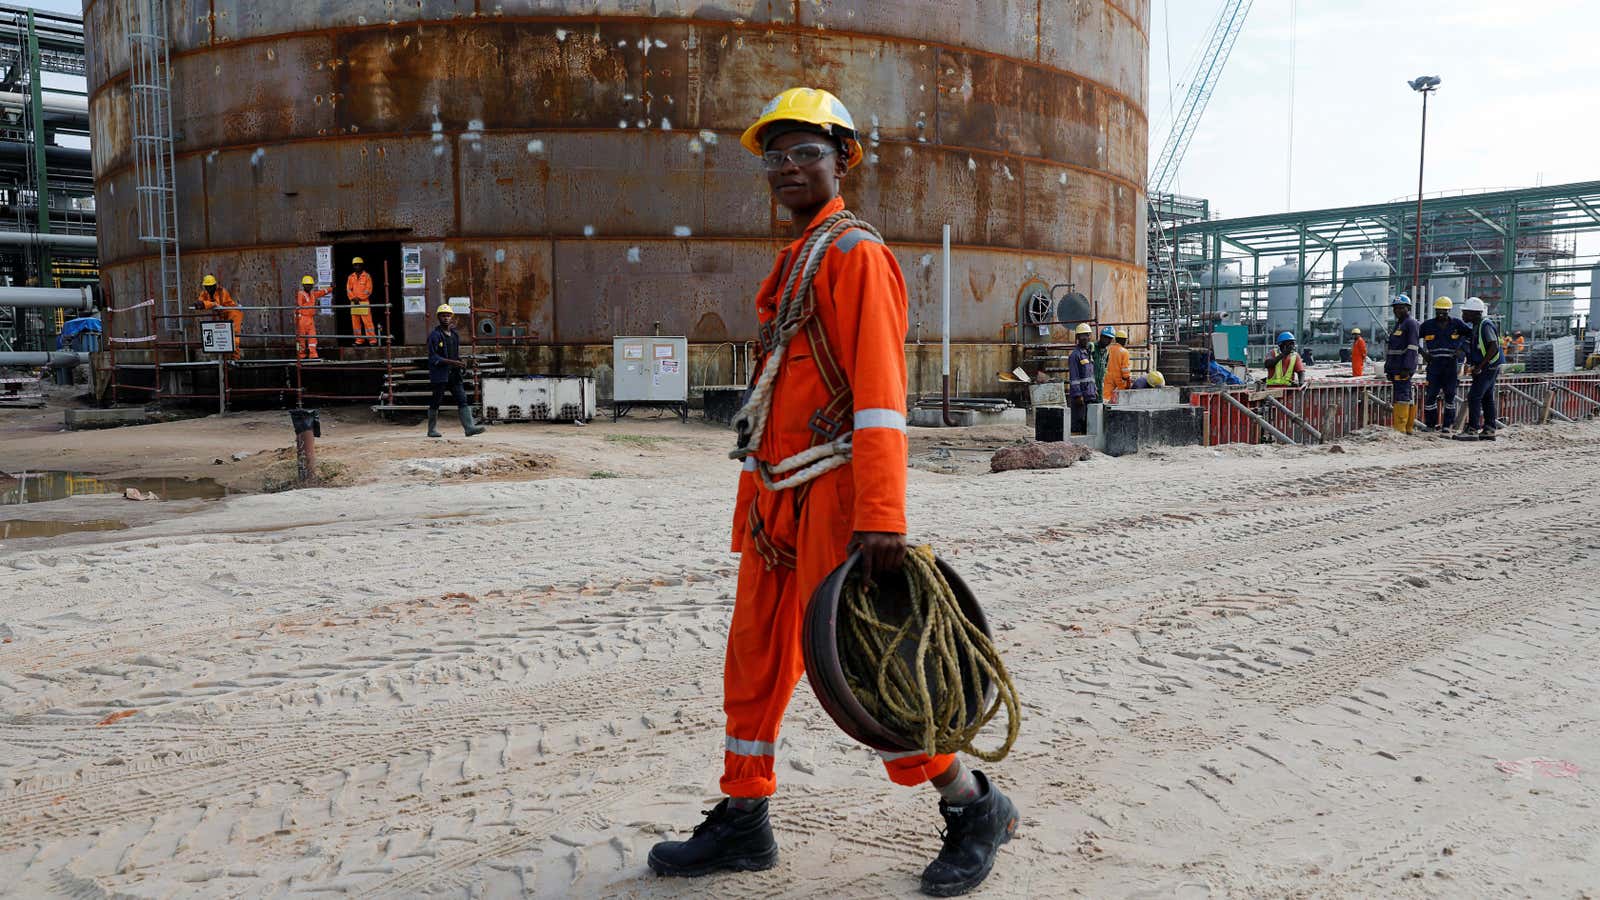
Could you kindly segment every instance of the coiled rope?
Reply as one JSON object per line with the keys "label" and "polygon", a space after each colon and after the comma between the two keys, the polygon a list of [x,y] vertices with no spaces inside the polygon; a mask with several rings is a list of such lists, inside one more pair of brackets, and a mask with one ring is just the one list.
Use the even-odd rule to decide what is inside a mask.
{"label": "coiled rope", "polygon": [[[907,552],[904,572],[909,590],[910,614],[899,624],[886,621],[877,613],[878,586],[870,580],[854,574],[844,587],[839,651],[847,682],[857,699],[877,721],[899,735],[916,740],[918,748],[930,755],[963,752],[990,763],[1006,758],[1020,733],[1021,711],[1017,690],[992,640],[966,617],[951,587],[937,567],[932,548],[923,545]],[[997,749],[985,751],[972,743],[1004,706],[1007,717],[1006,738]],[[981,700],[983,684],[995,684],[997,694],[980,716],[968,708],[969,693]],[[904,641],[915,641],[914,661],[909,662],[899,650]]]}
{"label": "coiled rope", "polygon": [[[807,299],[811,294],[813,283],[828,249],[844,232],[853,228],[864,230],[881,241],[879,231],[847,210],[839,210],[818,225],[802,245],[798,257],[804,264],[791,266],[780,295],[783,299],[772,324],[776,337],[749,398],[732,421],[740,442],[729,458],[743,460],[759,450],[771,407],[773,390],[786,351],[794,336],[806,326],[815,311]],[[758,466],[757,470],[765,488],[771,492],[801,485],[849,462],[852,457],[851,435],[847,433],[839,438],[813,447],[770,467]],[[770,475],[784,475],[789,476],[773,482]]]}

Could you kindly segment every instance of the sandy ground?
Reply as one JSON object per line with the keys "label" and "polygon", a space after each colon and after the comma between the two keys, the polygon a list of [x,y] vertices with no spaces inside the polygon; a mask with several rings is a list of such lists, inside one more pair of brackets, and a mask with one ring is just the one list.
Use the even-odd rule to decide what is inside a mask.
{"label": "sandy ground", "polygon": [[[349,413],[332,416],[320,448],[345,486],[152,504],[90,497],[0,509],[0,516],[122,517],[128,529],[0,544],[0,886],[19,896],[693,896],[906,896],[939,844],[931,792],[890,786],[868,752],[841,737],[802,685],[782,739],[773,816],[784,856],[775,871],[695,883],[655,879],[643,866],[650,843],[689,828],[715,796],[721,744],[720,669],[737,559],[726,551],[733,478],[724,431],[668,421],[495,428],[482,439],[435,441]],[[914,537],[934,544],[983,596],[1027,705],[1021,741],[1009,759],[986,768],[1020,803],[1024,824],[985,889],[985,896],[1600,896],[1599,600],[1593,474],[1600,469],[1600,424],[1513,430],[1492,447],[1374,433],[1328,448],[1190,448],[1039,473],[983,474],[987,453],[1021,433],[918,433],[910,491]],[[261,413],[74,435],[53,432],[54,413],[0,413],[0,465],[217,479],[257,491],[291,440],[285,415]]]}

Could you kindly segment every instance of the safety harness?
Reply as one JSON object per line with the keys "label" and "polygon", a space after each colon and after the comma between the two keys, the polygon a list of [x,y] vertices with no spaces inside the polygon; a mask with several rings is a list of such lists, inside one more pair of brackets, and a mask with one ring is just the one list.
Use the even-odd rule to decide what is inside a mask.
{"label": "safety harness", "polygon": [[[881,241],[878,231],[848,210],[839,210],[818,225],[789,262],[777,314],[760,329],[759,373],[747,401],[732,421],[737,434],[737,447],[728,455],[754,469],[764,489],[774,492],[798,488],[852,461],[853,397],[846,373],[840,365],[817,313],[813,282],[830,247],[850,229],[861,229]],[[812,415],[808,426],[813,435],[810,447],[770,466],[754,457],[761,447],[780,367],[795,336],[804,331],[820,379],[830,400]],[[749,508],[749,530],[756,549],[769,566],[796,567],[794,548],[775,543],[766,532],[753,502]],[[796,509],[803,499],[800,491],[795,492]]]}

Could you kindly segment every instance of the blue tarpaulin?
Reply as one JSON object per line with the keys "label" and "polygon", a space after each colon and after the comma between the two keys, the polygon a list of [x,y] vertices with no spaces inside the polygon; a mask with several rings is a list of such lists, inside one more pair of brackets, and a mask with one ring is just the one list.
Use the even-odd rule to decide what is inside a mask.
{"label": "blue tarpaulin", "polygon": [[102,333],[102,322],[96,317],[83,317],[69,320],[65,322],[57,341],[57,349],[77,348],[72,341],[81,334],[91,334],[98,335]]}

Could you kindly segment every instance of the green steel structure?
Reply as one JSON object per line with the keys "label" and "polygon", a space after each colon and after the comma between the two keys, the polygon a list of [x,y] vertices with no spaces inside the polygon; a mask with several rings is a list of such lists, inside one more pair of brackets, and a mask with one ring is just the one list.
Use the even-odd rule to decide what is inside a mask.
{"label": "green steel structure", "polygon": [[[1447,262],[1462,270],[1468,293],[1490,302],[1493,316],[1508,322],[1518,318],[1518,304],[1542,303],[1547,297],[1518,297],[1519,275],[1535,268],[1544,275],[1548,296],[1589,285],[1600,240],[1600,180],[1570,184],[1425,197],[1422,207],[1422,286],[1411,286],[1417,215],[1415,198],[1358,206],[1182,223],[1173,230],[1172,242],[1178,250],[1177,266],[1197,274],[1230,265],[1241,267],[1238,287],[1242,321],[1250,326],[1253,342],[1265,342],[1269,268],[1290,257],[1299,261],[1299,276],[1272,281],[1271,288],[1294,291],[1294,332],[1341,343],[1336,323],[1324,322],[1323,311],[1356,281],[1375,282],[1385,296],[1403,292],[1425,301],[1434,267]],[[1198,283],[1182,297],[1181,331],[1191,336],[1211,330],[1221,292]],[[1342,268],[1365,250],[1389,266],[1392,276],[1345,280]],[[1580,316],[1570,316],[1568,321],[1544,320],[1539,329],[1546,334],[1572,333],[1581,327]]]}

